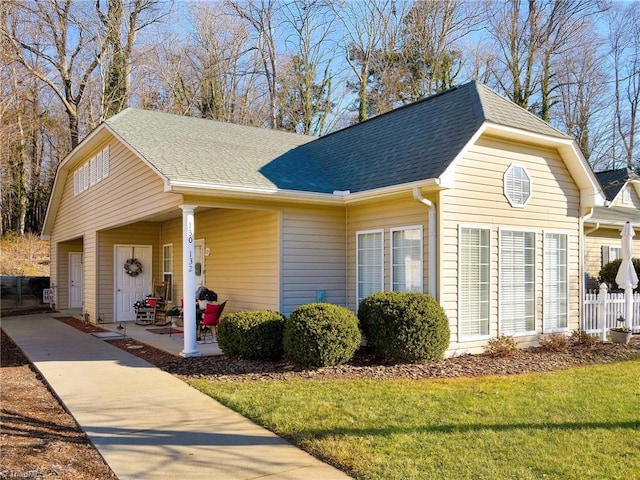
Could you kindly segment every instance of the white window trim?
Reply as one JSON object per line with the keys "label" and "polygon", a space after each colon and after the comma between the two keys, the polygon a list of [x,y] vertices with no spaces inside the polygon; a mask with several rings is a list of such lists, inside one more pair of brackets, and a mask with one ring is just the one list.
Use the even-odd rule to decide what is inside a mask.
{"label": "white window trim", "polygon": [[505,333],[503,327],[503,314],[500,297],[502,287],[500,278],[502,251],[502,231],[509,231],[531,233],[534,235],[534,306],[537,307],[537,297],[538,285],[537,264],[536,260],[537,256],[537,231],[528,229],[516,227],[504,226],[498,228],[498,257],[497,262],[498,284],[498,335],[505,335],[513,337],[523,337],[537,335],[536,327],[538,324],[538,309],[534,308],[534,319],[533,323],[534,329],[529,331],[513,333]]}
{"label": "white window trim", "polygon": [[355,246],[356,254],[355,276],[356,284],[356,311],[359,307],[360,302],[359,273],[359,261],[360,257],[359,248],[359,244],[358,240],[360,235],[378,233],[382,235],[381,262],[382,267],[381,270],[381,276],[380,283],[382,287],[382,290],[384,290],[384,270],[385,240],[384,229],[374,229],[368,230],[356,231],[356,242]]}
{"label": "white window trim", "polygon": [[[525,167],[516,163],[512,163],[506,170],[503,176],[503,193],[506,198],[511,206],[515,208],[522,208],[526,207],[533,195],[533,181],[530,174]],[[527,176],[529,180],[529,195],[524,203],[515,203],[507,194],[507,178],[511,170],[517,167],[522,169]]]}
{"label": "white window trim", "polygon": [[87,160],[74,171],[74,196],[76,196],[92,187],[108,176],[109,172],[109,145],[107,145],[95,155]]}
{"label": "white window trim", "polygon": [[629,186],[625,186],[622,191],[622,203],[625,204],[630,204],[632,203],[631,196],[631,191]]}
{"label": "white window trim", "polygon": [[[394,276],[394,268],[393,251],[394,247],[393,240],[393,234],[394,232],[410,230],[419,230],[420,234],[420,273],[421,271],[419,288],[420,292],[424,292],[424,230],[422,225],[395,227],[390,229],[390,260],[389,264],[390,282],[390,290],[393,290]],[[384,250],[384,242],[383,244],[383,252]]]}
{"label": "white window trim", "polygon": [[[163,281],[166,274],[167,275],[171,275],[171,291],[173,288],[173,281],[175,276],[173,271],[174,269],[174,246],[172,242],[168,244],[163,244],[162,251],[162,269]],[[165,249],[169,247],[171,248],[171,271],[165,271]],[[165,297],[170,297],[169,300],[173,302],[173,297],[172,292],[165,292]]]}
{"label": "white window trim", "polygon": [[[491,319],[492,295],[491,294],[493,286],[491,281],[493,268],[491,264],[492,248],[493,246],[492,241],[493,231],[491,225],[471,224],[458,224],[458,243],[457,247],[458,261],[458,266],[457,279],[458,283],[457,294],[457,333],[458,343],[481,341],[485,341],[492,338]],[[459,314],[461,301],[461,291],[460,286],[462,281],[461,272],[459,261],[461,257],[461,230],[464,228],[485,230],[489,230],[489,249],[490,261],[489,266],[490,270],[489,275],[489,294],[488,298],[489,310],[489,333],[486,335],[480,335],[466,336],[460,335],[462,322]]]}
{"label": "white window trim", "polygon": [[[543,279],[542,277],[543,284],[543,304],[542,325],[543,333],[556,333],[567,332],[570,330],[569,325],[569,321],[571,317],[570,292],[571,265],[570,256],[570,246],[571,232],[564,230],[543,230]],[[545,281],[546,262],[545,264],[547,245],[547,234],[559,234],[566,235],[567,239],[567,265],[566,278],[567,277],[565,297],[567,302],[567,327],[559,328],[547,328],[545,321],[544,303]]]}

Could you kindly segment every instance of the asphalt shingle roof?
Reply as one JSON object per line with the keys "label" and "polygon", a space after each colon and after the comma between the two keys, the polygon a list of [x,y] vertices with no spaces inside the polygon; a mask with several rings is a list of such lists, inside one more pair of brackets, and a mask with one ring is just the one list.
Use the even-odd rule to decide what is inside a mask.
{"label": "asphalt shingle roof", "polygon": [[569,137],[480,83],[474,81],[400,108],[320,138],[134,109],[128,109],[108,120],[107,124],[124,140],[170,180],[229,186],[257,188],[273,188],[325,193],[341,190],[356,192],[436,178],[442,174],[485,121],[563,139]]}
{"label": "asphalt shingle roof", "polygon": [[611,170],[599,172],[595,174],[608,201],[613,201],[623,187],[629,179],[629,171],[624,167],[623,169]]}
{"label": "asphalt shingle roof", "polygon": [[[189,117],[130,108],[107,120],[107,125],[160,172],[171,181],[185,181],[205,184],[257,188],[276,188],[274,182],[259,172],[260,168],[277,158],[288,158],[288,152],[306,142],[312,141],[314,137]],[[318,172],[306,172],[316,178]]]}

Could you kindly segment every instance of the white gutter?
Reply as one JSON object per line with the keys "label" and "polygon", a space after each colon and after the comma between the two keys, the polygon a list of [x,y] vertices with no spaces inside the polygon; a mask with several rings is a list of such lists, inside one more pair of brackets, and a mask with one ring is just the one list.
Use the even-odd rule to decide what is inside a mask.
{"label": "white gutter", "polygon": [[437,247],[436,222],[436,208],[434,203],[423,197],[418,187],[413,187],[413,198],[417,201],[425,205],[429,208],[429,216],[428,227],[429,231],[428,235],[429,257],[429,287],[428,292],[432,297],[436,298],[437,293],[436,286],[437,285],[436,276]]}

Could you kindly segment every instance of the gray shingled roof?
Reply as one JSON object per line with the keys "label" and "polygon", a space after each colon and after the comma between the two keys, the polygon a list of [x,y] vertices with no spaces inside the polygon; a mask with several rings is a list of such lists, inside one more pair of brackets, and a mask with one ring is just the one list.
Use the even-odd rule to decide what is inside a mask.
{"label": "gray shingled roof", "polygon": [[129,109],[106,121],[112,129],[169,179],[231,186],[273,188],[325,193],[341,190],[356,192],[436,178],[443,173],[485,121],[563,139],[569,137],[480,83],[471,82],[317,139],[300,135],[133,109]]}
{"label": "gray shingled roof", "polygon": [[598,172],[595,174],[608,201],[613,201],[623,187],[629,179],[629,171],[625,168],[621,169]]}
{"label": "gray shingled roof", "polygon": [[[277,188],[273,182],[258,171],[276,158],[287,158],[287,152],[304,143],[311,141],[315,137],[306,136],[215,121],[129,108],[106,121],[107,125],[163,175],[172,181],[183,181],[206,184],[256,188]],[[322,177],[313,171],[307,171],[307,175],[317,178]]]}

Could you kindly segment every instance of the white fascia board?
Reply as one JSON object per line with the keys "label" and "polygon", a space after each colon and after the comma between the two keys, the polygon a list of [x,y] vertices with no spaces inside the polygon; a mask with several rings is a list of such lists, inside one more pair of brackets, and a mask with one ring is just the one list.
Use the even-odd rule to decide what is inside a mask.
{"label": "white fascia board", "polygon": [[365,200],[373,199],[396,194],[407,191],[411,194],[415,188],[430,188],[436,190],[440,190],[447,187],[442,185],[440,178],[433,178],[429,179],[386,187],[354,193],[352,193],[342,196],[347,204]]}
{"label": "white fascia board", "polygon": [[58,207],[62,196],[69,171],[74,167],[78,160],[84,158],[87,154],[86,152],[94,147],[90,145],[93,139],[105,136],[104,131],[106,124],[102,123],[86,136],[72,151],[68,153],[60,163],[57,169],[52,190],[46,212],[41,235],[41,238],[46,240],[50,239],[50,235],[53,224],[53,220],[56,216]]}
{"label": "white fascia board", "polygon": [[482,125],[448,167],[441,177],[442,184],[448,186],[453,183],[454,175],[457,164],[481,135],[486,134],[513,141],[529,143],[555,149],[559,152],[580,191],[581,207],[586,208],[604,205],[606,199],[595,175],[573,139],[554,137],[496,124],[485,121]]}
{"label": "white fascia board", "polygon": [[185,181],[169,180],[165,182],[165,191],[176,193],[191,195],[214,195],[229,198],[262,199],[285,201],[300,203],[308,203],[334,205],[339,205],[343,204],[343,197],[325,193],[317,193],[301,191],[242,186],[234,186],[202,183]]}
{"label": "white fascia board", "polygon": [[165,190],[177,193],[193,195],[216,195],[225,197],[238,198],[264,199],[303,203],[334,205],[344,205],[352,203],[391,195],[405,191],[412,191],[414,187],[422,188],[435,187],[440,188],[439,179],[429,179],[425,181],[413,182],[354,193],[335,194],[301,191],[240,186],[216,185],[182,181],[171,181],[165,182]]}

